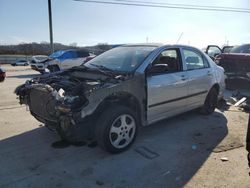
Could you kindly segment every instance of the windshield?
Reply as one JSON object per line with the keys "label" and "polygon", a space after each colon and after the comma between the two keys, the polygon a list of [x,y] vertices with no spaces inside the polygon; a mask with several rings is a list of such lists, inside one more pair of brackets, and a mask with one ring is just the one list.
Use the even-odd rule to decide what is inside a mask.
{"label": "windshield", "polygon": [[229,52],[231,53],[250,53],[250,44],[246,44],[248,45],[235,46],[237,47],[231,48],[233,49]]}
{"label": "windshield", "polygon": [[123,47],[118,47],[110,50],[98,56],[84,64],[85,66],[93,68],[94,67],[105,68],[113,71],[126,72],[131,72],[135,70],[143,61],[149,54],[149,53],[153,51],[156,47],[148,46],[125,46]]}
{"label": "windshield", "polygon": [[56,52],[55,52],[48,57],[55,59],[53,58],[57,58],[61,56],[65,51],[58,51]]}

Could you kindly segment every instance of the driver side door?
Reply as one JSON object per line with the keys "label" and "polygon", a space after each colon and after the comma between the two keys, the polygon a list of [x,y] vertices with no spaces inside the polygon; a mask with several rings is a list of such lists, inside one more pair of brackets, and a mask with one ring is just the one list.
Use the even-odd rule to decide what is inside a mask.
{"label": "driver side door", "polygon": [[169,70],[165,71],[161,71],[157,73],[147,74],[147,111],[148,123],[152,123],[160,120],[177,114],[185,111],[185,109],[187,102],[186,98],[188,89],[187,85],[188,79],[187,71],[183,71],[183,65],[180,51],[177,47],[173,49],[166,49],[161,52],[155,59],[152,63],[152,67],[157,64],[167,64]]}

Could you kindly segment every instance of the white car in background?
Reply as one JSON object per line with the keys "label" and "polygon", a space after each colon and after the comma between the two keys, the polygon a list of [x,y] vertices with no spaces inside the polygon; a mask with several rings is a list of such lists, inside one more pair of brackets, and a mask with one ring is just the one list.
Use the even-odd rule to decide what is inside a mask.
{"label": "white car in background", "polygon": [[86,50],[80,49],[74,49],[72,50],[64,50],[58,51],[54,53],[49,56],[50,60],[45,63],[45,68],[47,68],[50,72],[54,72],[64,70],[71,68],[75,66],[78,66],[86,62],[95,57],[95,55],[91,53]]}
{"label": "white car in background", "polygon": [[45,62],[49,60],[49,57],[45,55],[35,55],[37,56],[33,56],[30,62],[30,65],[32,69],[37,71],[41,73],[44,73],[45,71]]}
{"label": "white car in background", "polygon": [[13,66],[28,66],[29,65],[29,61],[28,60],[20,59],[18,60],[17,60],[13,63],[10,64]]}

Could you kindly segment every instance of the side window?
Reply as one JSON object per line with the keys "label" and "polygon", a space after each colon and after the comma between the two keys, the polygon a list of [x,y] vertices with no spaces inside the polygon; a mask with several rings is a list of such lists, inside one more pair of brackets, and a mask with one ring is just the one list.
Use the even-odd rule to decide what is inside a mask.
{"label": "side window", "polygon": [[221,54],[221,52],[219,48],[214,46],[210,46],[212,47],[209,47],[207,54],[212,57],[214,57],[219,54]]}
{"label": "side window", "polygon": [[176,72],[181,71],[181,65],[180,56],[177,49],[168,49],[161,52],[161,54],[153,61],[153,65],[158,64],[164,64],[168,65],[168,68],[169,72]]}
{"label": "side window", "polygon": [[193,70],[198,69],[207,68],[209,67],[208,62],[204,59],[203,58],[201,54],[197,52],[190,50],[183,49],[185,50],[183,50],[185,61],[186,61],[187,69],[188,70]]}

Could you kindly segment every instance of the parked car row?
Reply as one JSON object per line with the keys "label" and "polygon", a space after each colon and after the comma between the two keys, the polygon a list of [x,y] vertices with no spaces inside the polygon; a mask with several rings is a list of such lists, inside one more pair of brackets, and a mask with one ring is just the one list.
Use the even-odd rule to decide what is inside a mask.
{"label": "parked car row", "polygon": [[41,58],[37,61],[38,57],[33,57],[31,64],[31,68],[34,70],[41,72],[39,73],[44,73],[47,71],[51,72],[55,72],[65,70],[71,68],[75,66],[78,66],[86,62],[95,57],[95,55],[85,50],[81,50],[77,49],[78,50],[64,50],[58,51],[52,54],[48,57]]}

